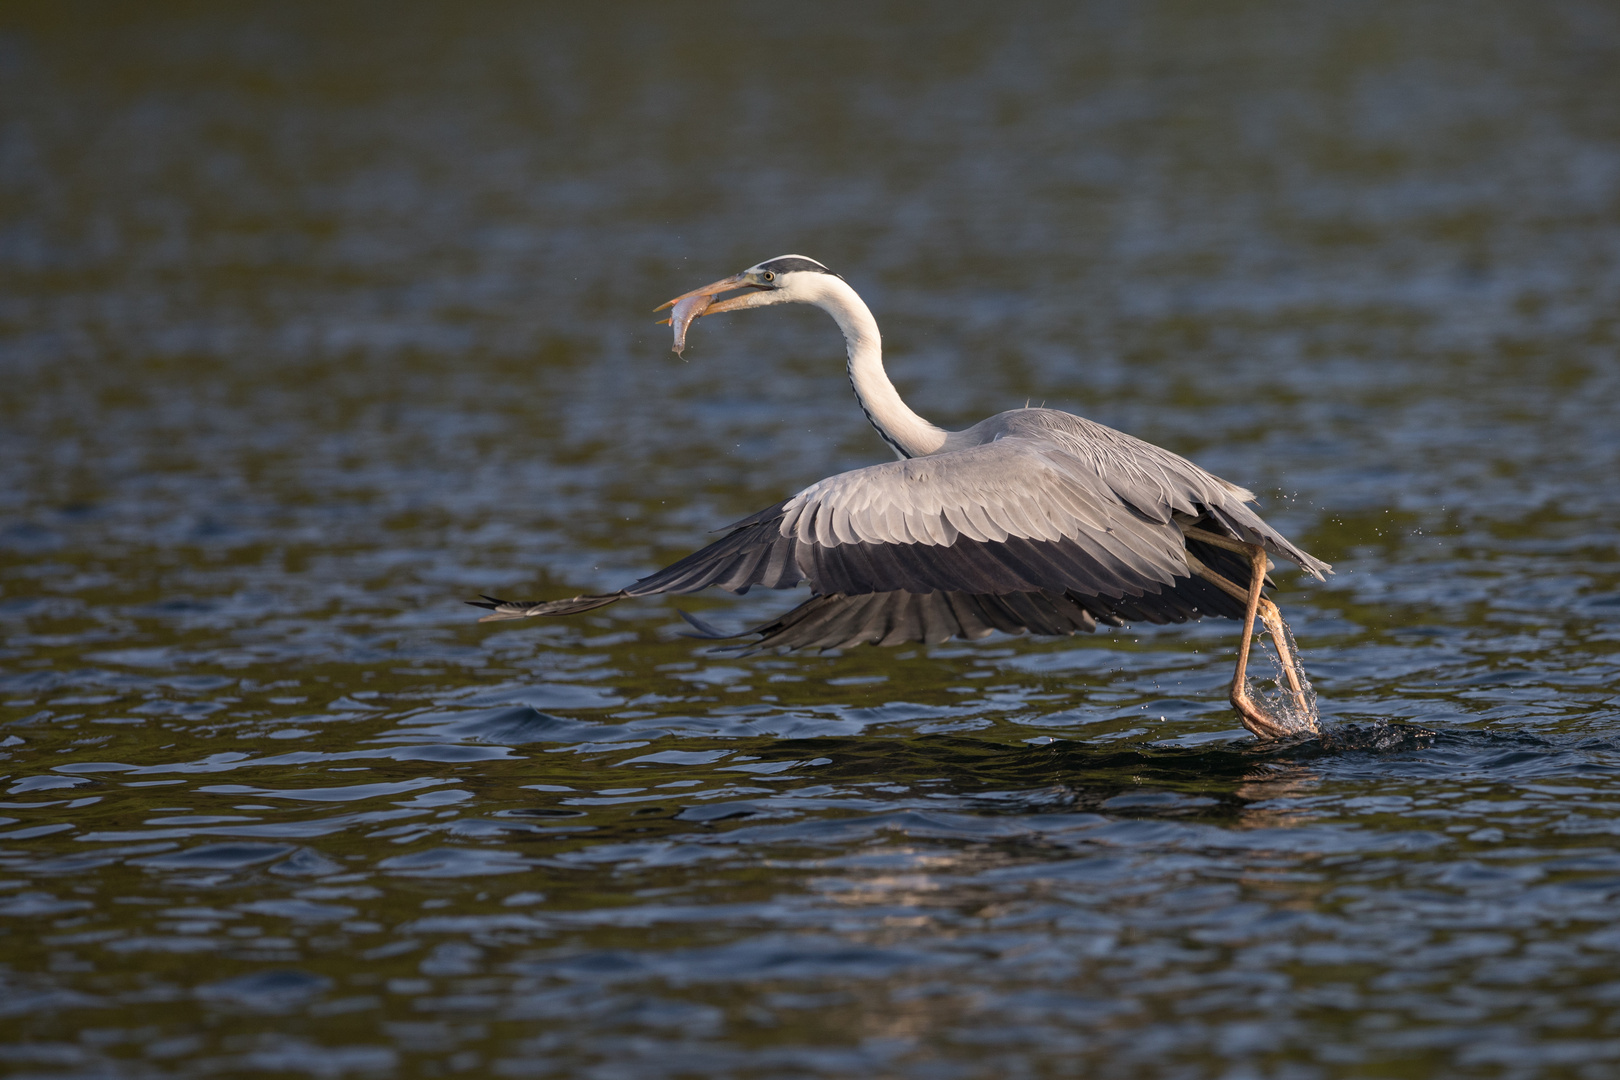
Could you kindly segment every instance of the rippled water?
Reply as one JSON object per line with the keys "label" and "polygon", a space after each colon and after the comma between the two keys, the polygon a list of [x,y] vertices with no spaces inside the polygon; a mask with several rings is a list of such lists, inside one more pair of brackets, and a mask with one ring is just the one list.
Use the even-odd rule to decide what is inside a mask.
{"label": "rippled water", "polygon": [[[600,18],[556,6],[7,8],[0,30],[0,1064],[13,1076],[1157,1077],[1610,1076],[1620,1064],[1620,508],[1620,23],[1611,4],[1483,4],[986,6],[615,7]],[[1283,574],[1281,596],[1331,730],[1326,740],[1258,747],[1224,705],[1235,623],[812,656],[725,658],[680,635],[673,601],[640,601],[545,625],[478,625],[461,601],[482,592],[548,597],[616,587],[812,479],[888,456],[849,398],[835,329],[818,312],[771,311],[701,321],[683,364],[650,309],[676,293],[788,250],[823,258],[867,296],[885,329],[894,377],[920,412],[953,427],[1034,399],[1128,429],[1264,493],[1267,516],[1340,571],[1323,587]],[[777,594],[678,602],[730,627],[792,605]]]}

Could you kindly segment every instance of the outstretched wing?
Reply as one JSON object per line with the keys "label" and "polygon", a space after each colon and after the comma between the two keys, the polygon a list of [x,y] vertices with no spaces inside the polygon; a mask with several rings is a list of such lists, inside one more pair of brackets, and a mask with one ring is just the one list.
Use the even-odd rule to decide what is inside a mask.
{"label": "outstretched wing", "polygon": [[[1244,505],[1248,494],[1167,452],[1099,427],[1127,443],[1100,447],[1069,432],[1016,433],[960,450],[868,467],[833,476],[733,526],[726,537],[617,593],[538,604],[491,603],[492,619],[571,613],[628,596],[694,592],[712,585],[741,593],[756,585],[781,589],[808,580],[815,595],[853,597],[884,593],[1002,596],[1039,594],[1097,600],[1095,615],[1111,622],[1121,617],[1179,621],[1227,605],[1174,599],[1190,582],[1186,542],[1176,519],[1266,547],[1319,576],[1325,565],[1297,550]],[[1198,554],[1209,565],[1231,561],[1212,549]]]}

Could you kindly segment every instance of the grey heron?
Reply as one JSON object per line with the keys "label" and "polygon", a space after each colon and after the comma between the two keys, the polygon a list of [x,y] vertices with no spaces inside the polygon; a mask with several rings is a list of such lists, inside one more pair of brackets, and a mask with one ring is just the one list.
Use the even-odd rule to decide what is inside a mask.
{"label": "grey heron", "polygon": [[[963,431],[944,431],[905,405],[883,368],[879,328],[869,308],[845,280],[814,259],[787,254],[682,295],[657,309],[675,307],[677,345],[692,317],[788,303],[812,304],[831,315],[846,338],[848,375],[861,409],[899,460],[833,475],[733,525],[722,539],[616,592],[543,602],[471,601],[491,611],[481,621],[579,613],[639,595],[692,593],[713,585],[740,594],[757,585],[780,590],[809,581],[811,597],[791,611],[746,633],[759,635],[749,648],[832,648],[981,638],[995,631],[1062,636],[1128,622],[1181,623],[1207,615],[1243,620],[1230,699],[1249,731],[1264,739],[1317,730],[1314,707],[1279,610],[1263,593],[1272,554],[1291,561],[1320,581],[1332,568],[1291,543],[1249,507],[1256,496],[1172,452],[1068,412],[1030,407],[999,413]],[[1281,717],[1269,714],[1248,690],[1247,667],[1257,615],[1272,634],[1293,703]]]}

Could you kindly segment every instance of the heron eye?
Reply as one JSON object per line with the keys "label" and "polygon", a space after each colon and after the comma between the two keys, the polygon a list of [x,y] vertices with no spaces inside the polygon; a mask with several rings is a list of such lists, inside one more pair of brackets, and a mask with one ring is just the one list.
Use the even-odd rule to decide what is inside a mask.
{"label": "heron eye", "polygon": [[771,271],[764,271],[763,277],[765,281],[770,282],[775,280],[775,274]]}

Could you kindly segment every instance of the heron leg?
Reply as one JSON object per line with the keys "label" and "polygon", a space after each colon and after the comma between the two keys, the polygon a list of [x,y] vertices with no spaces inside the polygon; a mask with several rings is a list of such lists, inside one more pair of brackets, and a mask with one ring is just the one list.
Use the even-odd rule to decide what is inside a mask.
{"label": "heron leg", "polygon": [[[1291,650],[1287,648],[1285,629],[1275,605],[1261,596],[1266,574],[1268,559],[1263,547],[1220,538],[1219,546],[1242,551],[1249,555],[1251,563],[1251,583],[1247,591],[1207,567],[1188,551],[1186,561],[1195,574],[1233,596],[1246,602],[1246,613],[1230,698],[1245,727],[1260,738],[1278,738],[1297,734],[1294,730],[1281,725],[1264,713],[1249,694],[1247,684],[1247,663],[1252,644],[1255,618],[1264,610],[1266,625],[1277,641],[1291,688],[1300,702],[1304,702],[1303,691],[1298,682]],[[1310,709],[1304,708],[1301,715],[1311,716]]]}
{"label": "heron leg", "polygon": [[1283,669],[1284,675],[1300,716],[1311,717],[1314,712],[1301,681],[1302,669],[1298,656],[1290,646],[1288,630],[1276,605],[1269,599],[1262,597],[1259,604],[1259,616],[1271,634]]}
{"label": "heron leg", "polygon": [[1230,694],[1231,702],[1240,715],[1244,726],[1260,738],[1278,738],[1293,734],[1290,730],[1279,725],[1261,710],[1248,692],[1247,679],[1247,665],[1254,635],[1254,625],[1262,598],[1261,591],[1265,580],[1268,560],[1264,548],[1254,544],[1250,547],[1251,569],[1251,582],[1246,597],[1247,606],[1234,676]]}

